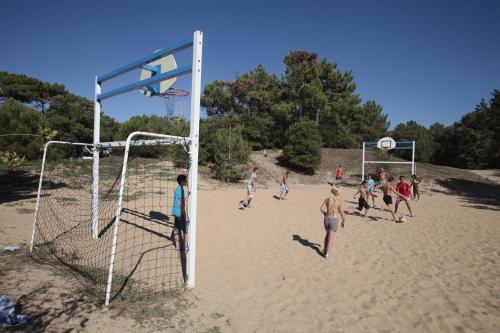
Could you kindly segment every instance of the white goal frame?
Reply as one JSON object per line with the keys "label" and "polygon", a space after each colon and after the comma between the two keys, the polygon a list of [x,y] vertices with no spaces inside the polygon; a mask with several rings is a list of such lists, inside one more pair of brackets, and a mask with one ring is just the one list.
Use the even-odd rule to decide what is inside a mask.
{"label": "white goal frame", "polygon": [[[93,143],[74,143],[58,141],[50,141],[45,145],[36,204],[30,251],[33,251],[34,242],[37,226],[39,209],[47,151],[50,144],[58,143],[83,146],[92,148],[93,161],[92,176],[92,215],[89,231],[94,239],[98,239],[99,205],[99,153],[102,148],[111,147],[125,147],[125,153],[122,167],[118,200],[112,240],[107,283],[105,304],[109,305],[111,298],[112,281],[121,210],[123,203],[123,196],[126,179],[128,156],[131,146],[181,144],[186,146],[189,154],[188,187],[189,194],[188,209],[190,220],[188,231],[188,246],[189,250],[186,254],[186,287],[191,288],[195,287],[196,241],[197,216],[198,170],[199,136],[201,81],[203,35],[202,31],[195,31],[192,38],[157,51],[152,54],[103,75],[97,76],[95,80],[94,113],[94,132]],[[147,87],[159,82],[185,75],[191,74],[191,97],[190,130],[188,137],[171,136],[166,134],[142,132],[134,132],[129,135],[126,141],[110,142],[100,142],[100,119],[103,100],[131,91]],[[167,72],[158,74],[146,79],[102,93],[102,84],[106,81],[147,65],[149,63],[192,47],[192,63]],[[149,137],[149,140],[131,140],[136,136]]]}
{"label": "white goal frame", "polygon": [[395,146],[389,149],[402,150],[412,150],[412,157],[411,161],[382,161],[366,160],[366,151],[369,150],[382,149],[377,147],[377,141],[370,141],[368,142],[363,142],[362,151],[362,180],[366,179],[365,178],[365,166],[369,164],[396,164],[411,165],[412,175],[416,173],[415,152],[415,145],[416,145],[415,141],[395,141]]}

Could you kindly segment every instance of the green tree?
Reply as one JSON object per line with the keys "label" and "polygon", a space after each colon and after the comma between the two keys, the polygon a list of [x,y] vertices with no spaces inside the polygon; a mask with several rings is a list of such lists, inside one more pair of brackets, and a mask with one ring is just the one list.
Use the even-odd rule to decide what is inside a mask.
{"label": "green tree", "polygon": [[40,113],[33,109],[11,98],[10,98],[0,104],[0,151],[14,153],[21,157],[25,157],[28,159],[39,158],[41,154],[41,149],[43,145],[43,139],[40,126]]}
{"label": "green tree", "polygon": [[[397,141],[416,141],[416,146],[415,157],[416,161],[423,162],[428,162],[430,161],[434,151],[432,138],[428,129],[423,126],[419,125],[416,121],[409,121],[406,123],[397,125],[392,132],[392,137]],[[406,159],[411,159],[411,151],[404,151],[400,153],[396,152],[394,153]]]}
{"label": "green tree", "polygon": [[43,113],[47,111],[54,97],[67,93],[64,85],[55,83],[55,84],[44,82],[38,80],[21,74],[13,74],[6,72],[0,72],[0,99],[13,98],[20,102],[28,104],[34,107]]}
{"label": "green tree", "polygon": [[322,145],[320,132],[318,126],[314,121],[304,118],[299,121],[290,127],[288,135],[288,142],[283,151],[284,159],[292,168],[309,174],[313,174],[318,169],[321,162],[321,147]]}

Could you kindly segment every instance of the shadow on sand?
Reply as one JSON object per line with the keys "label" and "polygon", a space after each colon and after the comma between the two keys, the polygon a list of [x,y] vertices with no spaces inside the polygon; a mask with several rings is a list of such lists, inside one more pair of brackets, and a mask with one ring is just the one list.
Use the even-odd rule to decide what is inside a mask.
{"label": "shadow on sand", "polygon": [[302,245],[306,247],[308,247],[314,250],[319,256],[324,257],[324,255],[321,250],[320,247],[320,245],[315,243],[312,243],[306,239],[301,238],[299,235],[293,235],[293,240],[298,242]]}
{"label": "shadow on sand", "polygon": [[455,178],[449,178],[445,179],[439,179],[435,182],[449,191],[444,191],[437,189],[431,189],[432,192],[461,196],[464,202],[468,203],[467,207],[489,210],[500,211],[500,185],[493,183],[487,183]]}

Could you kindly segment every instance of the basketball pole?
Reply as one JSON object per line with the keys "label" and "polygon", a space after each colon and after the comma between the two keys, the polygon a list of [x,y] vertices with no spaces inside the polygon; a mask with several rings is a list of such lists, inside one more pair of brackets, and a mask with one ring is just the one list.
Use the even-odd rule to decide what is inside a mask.
{"label": "basketball pole", "polygon": [[365,148],[365,142],[363,142],[362,147],[363,148],[362,151],[362,182],[365,178]]}
{"label": "basketball pole", "polygon": [[96,240],[98,237],[98,230],[99,208],[99,148],[98,146],[100,142],[100,125],[101,103],[98,99],[98,97],[101,93],[101,84],[96,76],[95,83],[94,112],[94,129],[93,142],[94,146],[92,151],[93,153],[93,170],[92,193],[92,237]]}
{"label": "basketball pole", "polygon": [[414,175],[416,171],[415,164],[415,141],[412,141],[412,175]]}
{"label": "basketball pole", "polygon": [[188,185],[189,187],[189,195],[188,206],[190,222],[188,229],[188,251],[186,255],[187,259],[186,272],[186,287],[191,288],[195,287],[196,245],[197,217],[197,202],[198,180],[198,162],[199,140],[200,107],[201,85],[202,52],[203,42],[203,33],[195,30],[193,40],[192,82],[191,94],[190,135],[190,165]]}

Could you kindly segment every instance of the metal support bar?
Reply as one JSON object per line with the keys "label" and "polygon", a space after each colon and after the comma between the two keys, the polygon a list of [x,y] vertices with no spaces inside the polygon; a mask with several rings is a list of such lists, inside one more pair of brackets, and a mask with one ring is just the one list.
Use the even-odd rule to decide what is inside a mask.
{"label": "metal support bar", "polygon": [[119,68],[115,70],[105,74],[97,77],[98,84],[105,81],[126,73],[135,69],[139,68],[143,65],[157,60],[166,56],[183,50],[192,46],[193,42],[193,39],[189,39],[173,45],[167,48],[161,49],[150,55],[142,58],[129,64]]}
{"label": "metal support bar", "polygon": [[413,162],[408,162],[390,161],[366,161],[363,163],[368,164],[368,163],[372,164],[413,164]]}
{"label": "metal support bar", "polygon": [[110,91],[97,96],[97,100],[100,101],[121,94],[137,89],[143,88],[151,85],[157,82],[163,81],[169,79],[180,76],[185,75],[191,72],[191,65],[186,65],[176,69],[160,74],[151,77],[119,88]]}
{"label": "metal support bar", "polygon": [[94,147],[92,152],[93,156],[93,166],[92,189],[92,217],[91,232],[94,239],[98,239],[99,202],[99,154],[98,145],[100,141],[100,126],[101,104],[97,97],[101,92],[101,85],[96,76],[95,83],[94,108],[94,126],[93,139]]}
{"label": "metal support bar", "polygon": [[186,254],[187,260],[186,271],[187,279],[186,283],[187,287],[192,288],[195,286],[196,244],[197,218],[197,206],[198,178],[198,160],[199,138],[200,105],[201,87],[202,54],[203,40],[203,33],[200,31],[195,31],[193,41],[192,81],[191,96],[190,139],[191,137],[189,179],[188,183],[189,189],[188,212],[190,220],[188,231],[188,251]]}
{"label": "metal support bar", "polygon": [[[180,144],[184,144],[189,143],[191,139],[189,137],[169,136],[165,139],[145,140],[134,140],[132,143],[133,146],[146,146],[159,145]],[[112,142],[100,142],[99,147],[107,148],[108,147],[125,147],[127,142],[128,141],[116,141]]]}

